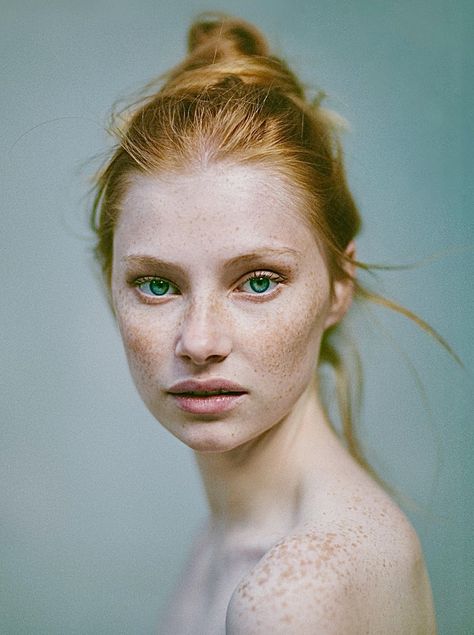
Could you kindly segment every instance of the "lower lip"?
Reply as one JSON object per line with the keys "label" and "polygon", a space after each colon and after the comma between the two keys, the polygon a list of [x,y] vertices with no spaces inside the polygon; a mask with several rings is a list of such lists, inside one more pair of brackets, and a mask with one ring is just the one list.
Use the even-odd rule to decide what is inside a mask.
{"label": "lower lip", "polygon": [[178,406],[181,410],[195,414],[218,414],[229,411],[236,407],[243,398],[246,393],[235,394],[192,397],[187,395],[183,396],[174,394],[173,396]]}

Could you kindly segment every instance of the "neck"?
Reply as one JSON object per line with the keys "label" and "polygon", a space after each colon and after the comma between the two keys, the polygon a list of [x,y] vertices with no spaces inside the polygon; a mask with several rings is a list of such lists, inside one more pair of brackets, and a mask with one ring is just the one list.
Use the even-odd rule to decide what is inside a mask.
{"label": "neck", "polygon": [[308,387],[288,415],[264,434],[232,451],[220,453],[195,453],[210,507],[212,531],[222,536],[242,535],[247,532],[249,536],[286,533],[300,521],[309,487],[313,496],[314,489],[323,484],[325,476],[330,468],[334,453],[342,449],[328,423],[319,399],[317,385],[315,380]]}

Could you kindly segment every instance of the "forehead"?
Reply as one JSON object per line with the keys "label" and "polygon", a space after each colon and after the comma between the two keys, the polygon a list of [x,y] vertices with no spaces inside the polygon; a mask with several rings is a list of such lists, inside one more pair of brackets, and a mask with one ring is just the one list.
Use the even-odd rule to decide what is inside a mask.
{"label": "forehead", "polygon": [[122,201],[121,212],[115,229],[114,250],[125,251],[137,247],[159,251],[161,255],[172,255],[176,248],[184,249],[187,245],[196,252],[202,253],[217,252],[221,255],[265,246],[286,246],[303,252],[317,248],[316,238],[304,215],[301,196],[278,176],[262,168],[251,166],[236,166],[214,165],[193,173],[168,174],[156,176],[138,174],[133,176]]}

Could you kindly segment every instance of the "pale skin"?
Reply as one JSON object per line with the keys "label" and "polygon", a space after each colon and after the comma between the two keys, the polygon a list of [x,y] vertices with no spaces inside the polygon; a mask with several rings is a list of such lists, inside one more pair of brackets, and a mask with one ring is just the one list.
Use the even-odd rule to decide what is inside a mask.
{"label": "pale skin", "polygon": [[[433,635],[436,631],[430,586],[417,534],[399,508],[352,458],[332,430],[321,405],[315,373],[322,335],[327,328],[341,320],[352,302],[351,280],[335,281],[332,297],[330,277],[322,249],[290,189],[273,173],[260,167],[221,164],[191,169],[175,175],[133,175],[115,229],[112,277],[113,304],[134,382],[146,406],[161,424],[194,451],[209,503],[209,519],[197,538],[159,634],[166,635],[259,635],[287,633],[332,635],[363,634]],[[248,392],[233,410],[219,414],[202,416],[181,411],[167,389],[176,381],[219,377],[238,383]],[[353,242],[346,251],[355,256]]]}

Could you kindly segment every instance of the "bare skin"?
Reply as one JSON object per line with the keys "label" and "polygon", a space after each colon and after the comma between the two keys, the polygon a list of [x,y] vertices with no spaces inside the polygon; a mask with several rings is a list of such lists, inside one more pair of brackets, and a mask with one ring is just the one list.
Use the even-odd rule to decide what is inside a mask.
{"label": "bare skin", "polygon": [[[287,518],[288,526],[271,524],[257,532],[254,527],[241,527],[232,534],[219,527],[219,521],[211,518],[198,536],[186,567],[169,605],[166,620],[159,634],[239,635],[243,634],[288,633],[336,635],[350,634],[435,635],[436,629],[431,589],[418,538],[406,517],[385,492],[362,471],[327,426],[317,445],[324,458],[308,478],[302,478],[298,494],[293,500],[293,515]],[[312,449],[307,445],[303,453]]]}
{"label": "bare skin", "polygon": [[[307,225],[296,194],[275,175],[252,166],[209,166],[177,175],[137,176],[130,184],[115,231],[112,279],[112,297],[132,376],[145,404],[160,423],[194,451],[209,502],[210,516],[196,543],[160,633],[167,635],[203,634],[254,635],[271,633],[372,634],[435,634],[431,593],[418,539],[404,514],[352,459],[329,426],[320,402],[315,375],[321,339],[325,329],[341,320],[351,303],[352,287],[348,280],[331,283],[325,260],[313,230]],[[222,378],[238,383],[246,394],[230,411],[206,415],[184,412],[168,389],[177,381]],[[255,288],[251,280],[269,278],[268,288]]]}

